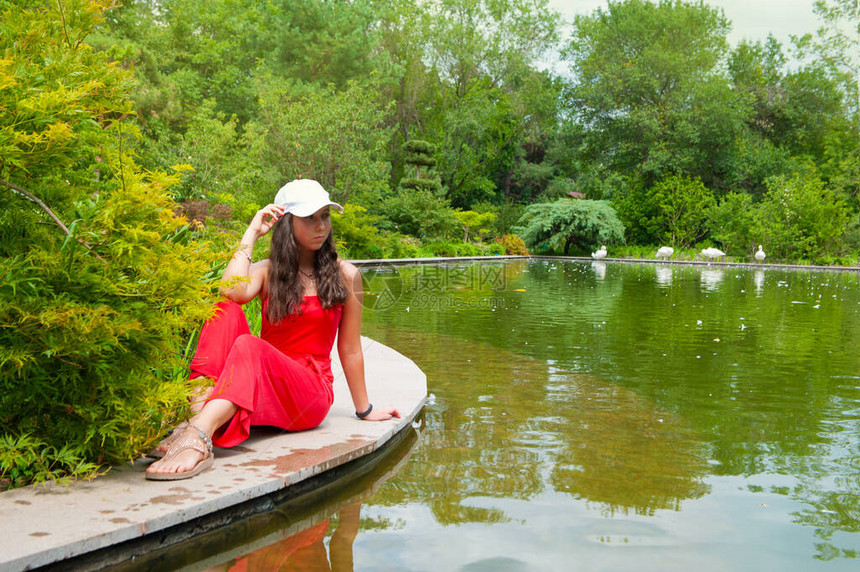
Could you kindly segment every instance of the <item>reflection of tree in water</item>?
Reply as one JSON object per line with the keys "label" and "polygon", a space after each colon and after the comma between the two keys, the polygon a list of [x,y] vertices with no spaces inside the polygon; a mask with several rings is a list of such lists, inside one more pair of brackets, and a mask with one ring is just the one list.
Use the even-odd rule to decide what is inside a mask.
{"label": "reflection of tree in water", "polygon": [[397,477],[397,485],[381,491],[374,502],[385,504],[420,502],[428,504],[440,524],[472,522],[494,523],[507,521],[503,511],[463,505],[465,500],[477,496],[528,499],[550,488],[602,504],[610,511],[631,509],[642,514],[661,508],[677,509],[683,499],[699,497],[707,491],[700,479],[705,472],[693,435],[674,416],[660,411],[631,392],[584,376],[549,374],[546,363],[481,344],[387,327],[372,334],[384,344],[409,353],[427,375],[429,388],[443,397],[425,411],[426,427],[412,460]]}
{"label": "reflection of tree in water", "polygon": [[831,560],[838,558],[860,558],[860,551],[853,549],[844,549],[837,546],[845,537],[839,538],[840,534],[860,534],[860,454],[857,450],[856,439],[858,432],[858,420],[854,419],[837,432],[827,445],[818,445],[818,456],[830,460],[813,470],[808,467],[801,471],[797,484],[789,491],[770,491],[787,495],[797,501],[807,504],[808,508],[793,514],[794,522],[815,528],[815,535],[822,541],[816,543],[816,559]]}
{"label": "reflection of tree in water", "polygon": [[[706,473],[718,476],[791,475],[799,485],[771,492],[811,507],[792,515],[797,523],[816,528],[819,558],[853,557],[845,538],[857,530],[860,519],[860,463],[857,459],[856,373],[860,323],[857,318],[859,274],[726,269],[720,277],[702,277],[702,266],[673,266],[670,287],[654,265],[608,263],[606,280],[598,281],[588,262],[545,260],[528,263],[522,275],[509,280],[502,311],[393,311],[377,321],[371,317],[367,333],[415,359],[428,374],[429,389],[441,397],[427,412],[430,430],[423,435],[422,463],[446,478],[426,478],[423,467],[410,466],[399,482],[401,498],[423,502],[422,493],[431,498],[442,523],[505,517],[501,514],[472,514],[459,506],[471,495],[504,496],[501,490],[512,489],[514,498],[528,498],[549,486],[595,503],[610,511],[629,508],[646,514],[705,493],[701,480]],[[706,440],[708,469],[700,465],[695,435]],[[561,381],[548,377],[545,364],[558,359]],[[581,371],[619,382],[613,385],[570,374]],[[408,333],[396,328],[425,329],[427,333]],[[469,469],[452,468],[462,457]]]}
{"label": "reflection of tree in water", "polygon": [[555,384],[555,399],[566,405],[553,417],[554,432],[565,437],[550,479],[556,490],[602,504],[608,513],[632,509],[638,514],[652,514],[657,509],[680,510],[681,500],[701,497],[709,491],[703,482],[706,466],[703,460],[703,445],[695,439],[695,435],[676,415],[656,409],[651,403],[628,390],[607,384],[588,376],[567,376]]}
{"label": "reflection of tree in water", "polygon": [[[463,501],[474,496],[490,496],[506,498],[528,498],[541,490],[541,459],[538,451],[511,445],[517,436],[524,409],[543,400],[543,387],[533,381],[542,371],[539,363],[488,351],[486,346],[435,335],[398,332],[387,327],[388,336],[376,336],[381,342],[404,351],[411,347],[410,355],[428,376],[428,385],[445,397],[426,409],[422,437],[410,463],[398,475],[396,486],[386,488],[374,499],[376,503],[395,504],[412,501],[428,504],[436,519],[443,524],[471,522],[497,523],[507,521],[501,510],[464,506]],[[404,335],[395,341],[397,333]]]}
{"label": "reflection of tree in water", "polygon": [[856,474],[851,480],[850,489],[841,491],[808,489],[804,486],[799,487],[798,491],[792,495],[802,502],[811,504],[810,508],[795,514],[795,522],[814,527],[816,536],[822,540],[816,544],[817,558],[823,560],[832,560],[838,558],[860,558],[860,551],[849,549],[841,549],[833,544],[834,533],[860,533],[860,490]]}

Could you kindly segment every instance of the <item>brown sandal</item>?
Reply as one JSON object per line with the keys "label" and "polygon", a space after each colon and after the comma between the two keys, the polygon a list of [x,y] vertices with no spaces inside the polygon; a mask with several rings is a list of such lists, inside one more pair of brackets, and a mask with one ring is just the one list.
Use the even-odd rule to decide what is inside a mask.
{"label": "brown sandal", "polygon": [[211,437],[204,431],[188,421],[186,425],[182,430],[178,427],[171,436],[171,442],[168,450],[163,456],[162,461],[169,461],[183,451],[191,449],[200,453],[203,457],[192,469],[185,471],[168,473],[146,472],[145,476],[147,480],[170,481],[186,479],[194,476],[212,467],[214,460]]}
{"label": "brown sandal", "polygon": [[145,455],[147,458],[158,459],[163,458],[178,434],[188,425],[188,421],[183,421],[172,430],[170,432],[157,446]]}

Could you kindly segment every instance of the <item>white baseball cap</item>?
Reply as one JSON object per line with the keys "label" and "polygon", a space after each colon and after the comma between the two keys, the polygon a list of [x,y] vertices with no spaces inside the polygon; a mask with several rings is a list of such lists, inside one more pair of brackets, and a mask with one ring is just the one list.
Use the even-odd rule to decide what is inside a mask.
{"label": "white baseball cap", "polygon": [[274,204],[284,207],[287,212],[297,216],[309,216],[326,206],[333,207],[343,213],[343,207],[339,204],[331,201],[329,194],[317,181],[309,179],[298,179],[285,184],[277,193],[274,200]]}

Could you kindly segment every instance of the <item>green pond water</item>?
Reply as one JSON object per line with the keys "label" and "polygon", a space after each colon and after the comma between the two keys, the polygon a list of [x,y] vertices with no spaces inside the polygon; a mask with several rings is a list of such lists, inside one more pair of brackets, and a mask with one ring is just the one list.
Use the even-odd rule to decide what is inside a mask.
{"label": "green pond water", "polygon": [[705,266],[611,263],[546,259],[364,269],[367,291],[364,333],[412,358],[427,373],[430,399],[415,433],[365,479],[308,507],[280,511],[280,533],[238,547],[233,558],[210,569],[312,569],[401,570],[860,570],[860,276],[853,272],[821,272]]}

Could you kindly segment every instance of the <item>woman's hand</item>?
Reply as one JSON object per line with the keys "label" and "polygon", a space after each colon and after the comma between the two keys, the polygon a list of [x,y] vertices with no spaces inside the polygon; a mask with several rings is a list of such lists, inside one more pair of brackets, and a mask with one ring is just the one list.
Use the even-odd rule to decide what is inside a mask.
{"label": "woman's hand", "polygon": [[248,231],[253,232],[257,238],[261,237],[268,233],[279,219],[284,216],[285,208],[274,204],[270,204],[261,209],[256,213],[248,227]]}
{"label": "woman's hand", "polygon": [[395,418],[399,418],[401,417],[396,408],[378,408],[374,407],[370,413],[362,420],[367,421],[383,421]]}

